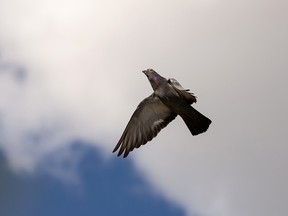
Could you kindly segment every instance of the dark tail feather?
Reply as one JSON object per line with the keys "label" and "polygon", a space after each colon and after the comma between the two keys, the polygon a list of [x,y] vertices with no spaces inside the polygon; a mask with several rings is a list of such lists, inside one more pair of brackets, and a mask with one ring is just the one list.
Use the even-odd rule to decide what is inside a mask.
{"label": "dark tail feather", "polygon": [[208,128],[212,121],[208,118],[206,117],[195,109],[193,107],[189,106],[183,113],[179,114],[182,118],[192,134],[193,135],[197,135],[206,131],[207,131]]}

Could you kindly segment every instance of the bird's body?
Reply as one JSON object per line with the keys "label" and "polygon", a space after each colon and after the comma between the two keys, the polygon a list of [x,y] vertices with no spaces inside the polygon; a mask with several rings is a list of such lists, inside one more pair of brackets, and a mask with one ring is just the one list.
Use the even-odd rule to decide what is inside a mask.
{"label": "bird's body", "polygon": [[119,157],[125,150],[124,157],[125,157],[135,148],[137,148],[145,144],[152,139],[159,133],[161,129],[168,125],[171,121],[175,119],[177,115],[180,115],[189,129],[192,135],[197,135],[206,131],[211,123],[211,120],[203,115],[191,106],[191,104],[197,101],[195,96],[189,92],[189,89],[184,89],[176,79],[167,79],[161,76],[152,69],[148,69],[143,71],[147,77],[154,91],[153,94],[143,100],[138,106],[131,118],[113,152],[117,151],[121,145],[118,155]]}

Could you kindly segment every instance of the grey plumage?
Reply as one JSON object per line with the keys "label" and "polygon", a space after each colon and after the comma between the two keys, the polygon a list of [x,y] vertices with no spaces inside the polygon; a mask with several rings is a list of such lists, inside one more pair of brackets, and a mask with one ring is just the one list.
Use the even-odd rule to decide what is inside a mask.
{"label": "grey plumage", "polygon": [[173,120],[175,119],[177,115],[180,115],[189,129],[192,135],[197,135],[206,131],[211,123],[211,120],[204,116],[190,105],[197,101],[195,96],[186,89],[183,88],[176,79],[167,79],[161,76],[152,69],[149,69],[142,71],[147,77],[154,91],[153,94],[143,100],[138,106],[128,123],[121,137],[113,151],[114,152],[120,148],[118,155],[119,157],[124,151],[124,157],[127,157],[129,153],[135,148],[138,148],[154,138],[157,134]]}

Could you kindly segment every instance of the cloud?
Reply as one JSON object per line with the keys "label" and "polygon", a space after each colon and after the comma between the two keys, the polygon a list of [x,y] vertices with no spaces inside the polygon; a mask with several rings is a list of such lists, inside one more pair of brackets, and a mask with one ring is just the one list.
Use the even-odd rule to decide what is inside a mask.
{"label": "cloud", "polygon": [[[288,178],[285,165],[288,161],[286,142],[287,81],[287,3],[283,1],[242,1],[237,3],[226,1],[184,1],[180,2],[154,1],[49,1],[7,1],[0,2],[0,70],[0,147],[4,150],[12,168],[20,170],[36,171],[43,157],[65,147],[73,139],[82,139],[99,146],[108,157],[136,105],[152,91],[145,77],[140,73],[143,68],[152,67],[165,77],[175,77],[183,86],[191,89],[199,99],[196,108],[212,119],[213,123],[207,133],[193,138],[180,118],[176,119],[151,142],[132,153],[131,157],[155,187],[169,198],[183,204],[192,215],[196,211],[204,215],[266,215],[286,213],[287,190],[286,185]],[[24,75],[20,82],[15,79],[20,68]]]}

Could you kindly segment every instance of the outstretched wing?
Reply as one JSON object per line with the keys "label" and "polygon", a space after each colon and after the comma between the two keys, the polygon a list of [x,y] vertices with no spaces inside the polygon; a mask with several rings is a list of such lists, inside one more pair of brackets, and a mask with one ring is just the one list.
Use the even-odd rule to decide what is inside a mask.
{"label": "outstretched wing", "polygon": [[113,151],[114,152],[120,148],[118,155],[119,157],[124,151],[124,157],[126,157],[134,148],[138,148],[154,138],[160,131],[162,129],[178,115],[173,112],[165,105],[161,101],[158,97],[152,94],[141,102],[133,114],[120,139]]}
{"label": "outstretched wing", "polygon": [[190,92],[189,93],[189,89],[184,89],[177,80],[173,78],[169,78],[168,81],[169,84],[173,87],[176,92],[187,100],[190,104],[198,102],[197,101],[196,96],[194,96],[194,94]]}

